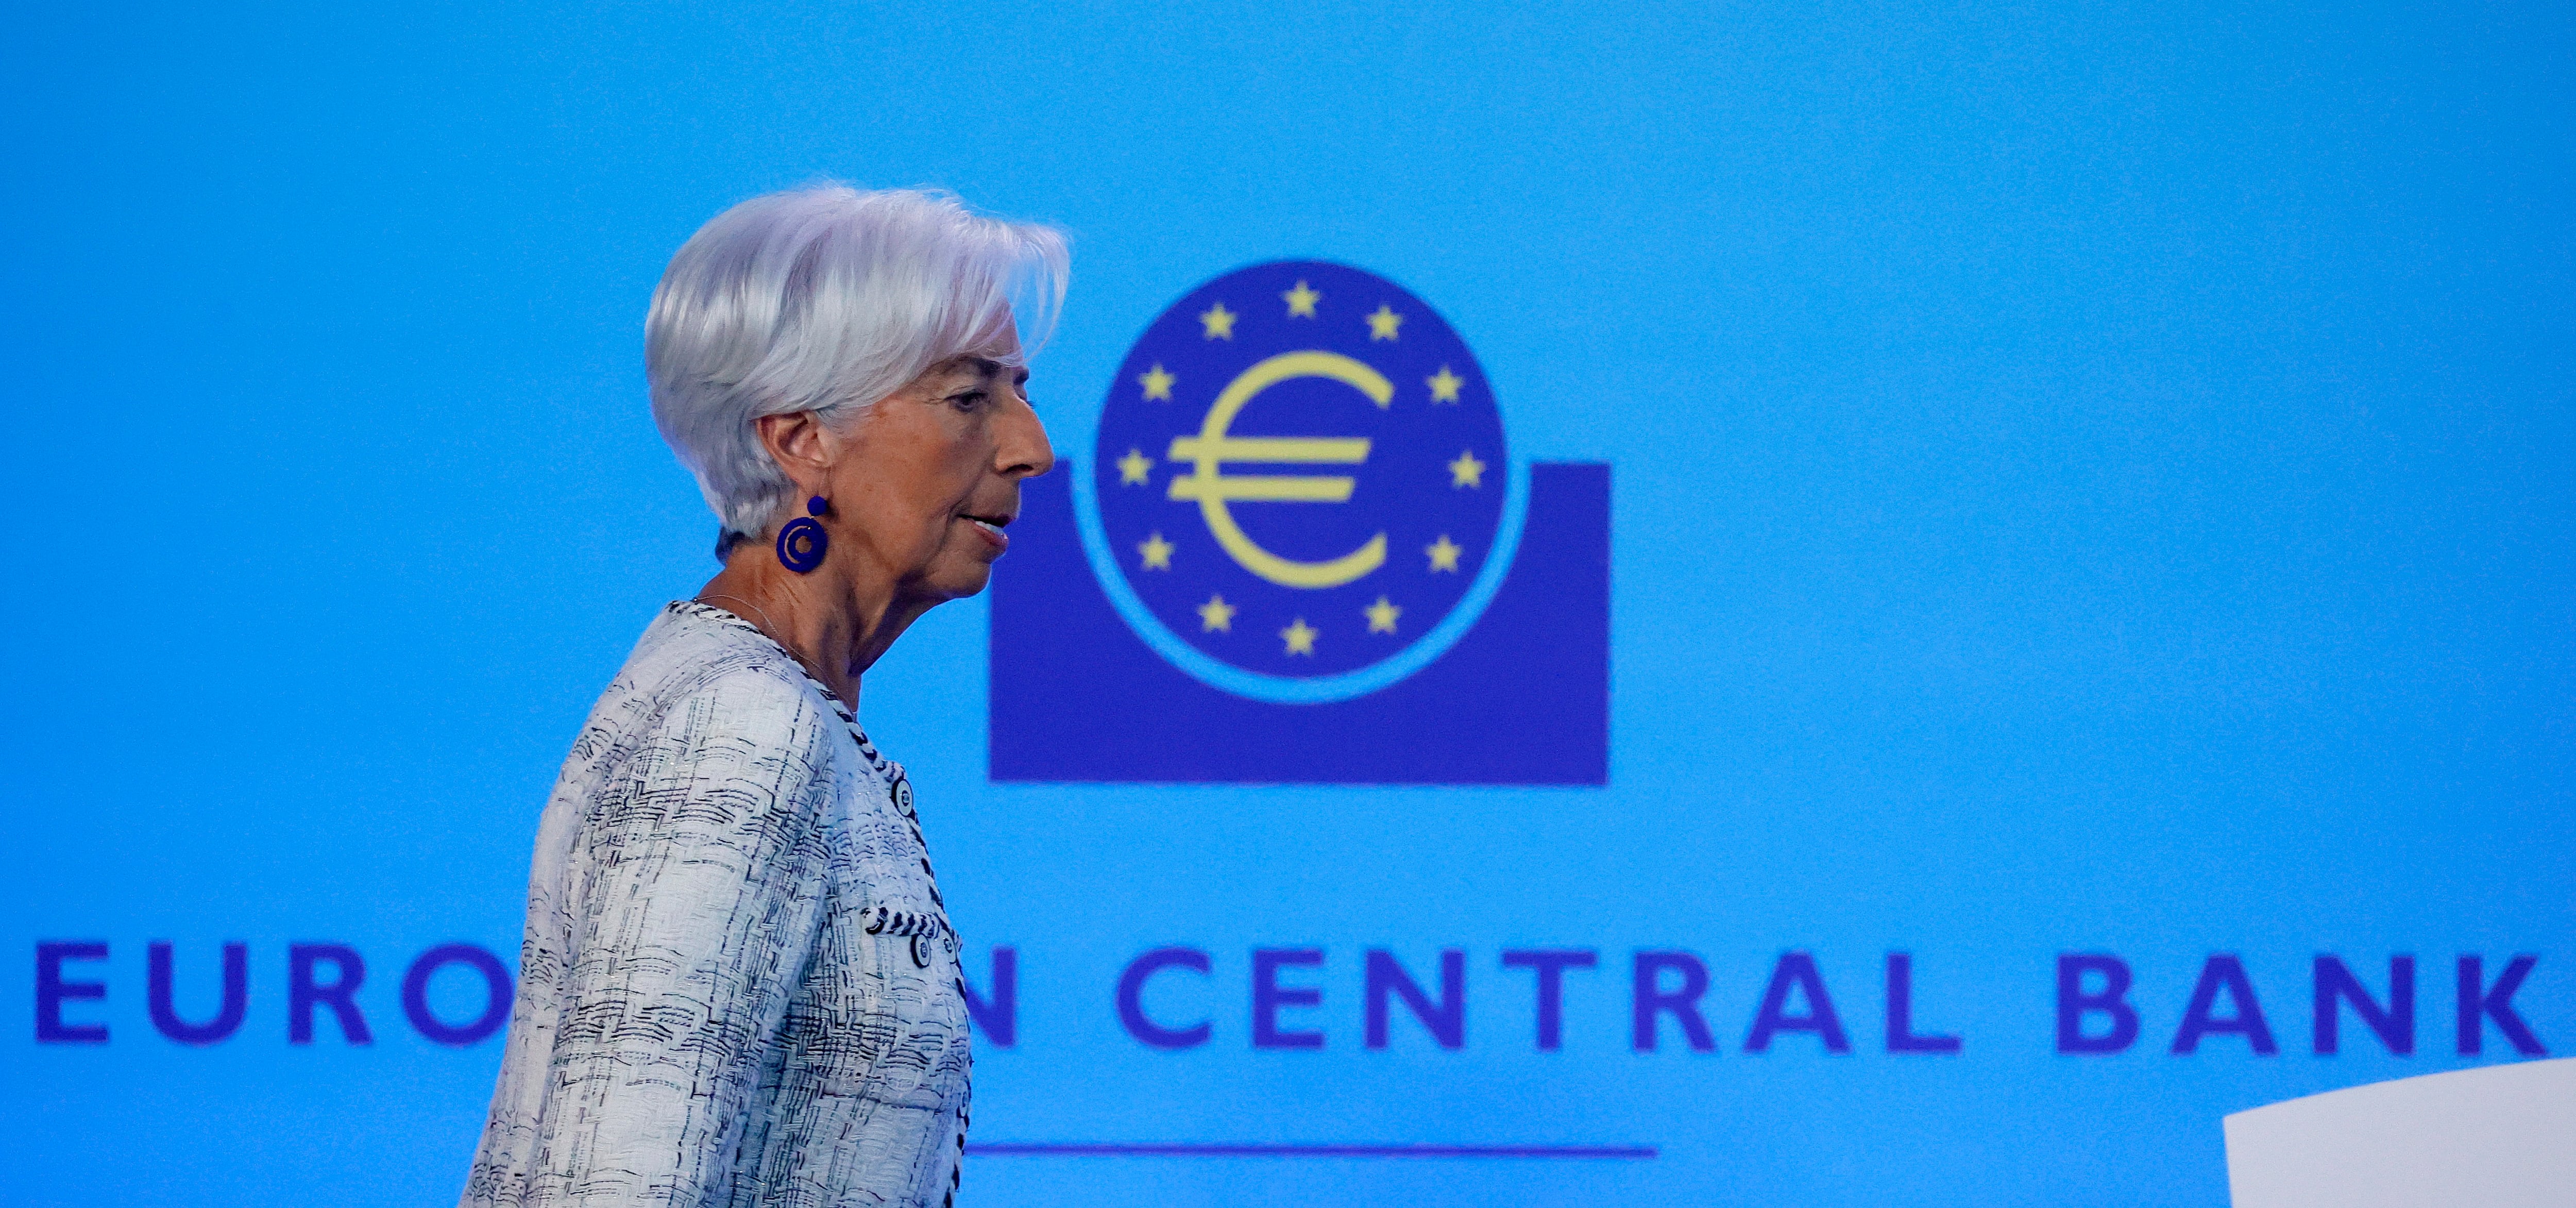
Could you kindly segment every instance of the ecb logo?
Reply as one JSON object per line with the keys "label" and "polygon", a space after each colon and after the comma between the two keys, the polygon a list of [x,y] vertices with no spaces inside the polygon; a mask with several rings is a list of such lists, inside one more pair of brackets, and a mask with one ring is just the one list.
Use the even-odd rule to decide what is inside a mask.
{"label": "ecb logo", "polygon": [[1012,555],[997,570],[992,614],[991,755],[995,780],[1406,783],[1605,783],[1607,768],[1608,467],[1514,459],[1494,392],[1471,350],[1427,303],[1374,274],[1327,262],[1280,262],[1237,270],[1193,290],[1150,324],[1107,389],[1088,462],[1026,484]]}
{"label": "ecb logo", "polygon": [[1427,306],[1387,282],[1339,265],[1305,264],[1250,268],[1211,283],[1165,313],[1136,345],[1105,405],[1085,487],[1093,564],[1118,609],[1147,643],[1200,681],[1244,696],[1289,704],[1343,699],[1396,682],[1440,654],[1474,621],[1508,567],[1506,518],[1524,487],[1510,479],[1503,427],[1491,393],[1469,350]]}

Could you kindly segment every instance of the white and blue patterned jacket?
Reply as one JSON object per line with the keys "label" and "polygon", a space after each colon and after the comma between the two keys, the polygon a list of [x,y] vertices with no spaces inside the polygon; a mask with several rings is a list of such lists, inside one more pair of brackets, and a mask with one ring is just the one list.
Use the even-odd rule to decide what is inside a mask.
{"label": "white and blue patterned jacket", "polygon": [[967,1121],[970,1051],[956,936],[946,921],[903,770],[876,752],[843,705],[756,628],[720,608],[677,601],[653,622],[576,740],[542,816],[532,867],[519,987],[502,1070],[463,1206],[942,1205],[952,1202]]}

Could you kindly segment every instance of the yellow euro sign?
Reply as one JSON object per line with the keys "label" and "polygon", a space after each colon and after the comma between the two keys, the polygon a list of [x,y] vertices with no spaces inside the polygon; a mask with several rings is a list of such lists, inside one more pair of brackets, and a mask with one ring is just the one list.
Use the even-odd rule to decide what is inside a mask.
{"label": "yellow euro sign", "polygon": [[1365,461],[1371,442],[1365,438],[1260,438],[1228,436],[1229,425],[1253,398],[1271,385],[1300,377],[1323,377],[1351,385],[1383,409],[1392,400],[1392,383],[1368,365],[1350,357],[1323,351],[1303,351],[1275,355],[1246,369],[1220,392],[1196,437],[1174,438],[1167,459],[1193,463],[1193,473],[1172,478],[1167,498],[1198,501],[1207,527],[1233,560],[1261,578],[1285,586],[1311,589],[1330,588],[1359,579],[1384,564],[1387,541],[1382,531],[1351,553],[1323,562],[1296,561],[1268,552],[1246,535],[1227,508],[1230,502],[1347,502],[1353,491],[1353,478],[1325,476],[1227,476],[1220,471],[1226,462],[1250,462],[1358,465]]}

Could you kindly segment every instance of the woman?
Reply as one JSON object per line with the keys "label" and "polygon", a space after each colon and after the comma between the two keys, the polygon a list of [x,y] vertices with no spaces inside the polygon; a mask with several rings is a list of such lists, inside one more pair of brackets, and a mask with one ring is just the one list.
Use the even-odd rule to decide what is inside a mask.
{"label": "woman", "polygon": [[1013,292],[1034,339],[1063,296],[1067,254],[1057,233],[974,216],[944,196],[827,187],[763,196],[719,215],[680,249],[662,279],[647,319],[646,358],[655,421],[720,518],[720,571],[692,601],[670,603],[652,623],[576,739],[539,824],[514,1018],[495,1097],[462,1202],[469,1205],[950,1204],[966,1133],[970,1050],[958,956],[903,769],[870,743],[853,718],[863,673],[924,610],[983,589],[1018,506],[1019,482],[1051,468],[1049,444],[1028,402]]}

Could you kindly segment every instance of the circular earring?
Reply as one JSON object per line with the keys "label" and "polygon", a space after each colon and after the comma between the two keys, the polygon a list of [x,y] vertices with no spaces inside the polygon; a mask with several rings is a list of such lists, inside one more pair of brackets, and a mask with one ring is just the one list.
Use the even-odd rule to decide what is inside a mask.
{"label": "circular earring", "polygon": [[814,518],[827,514],[829,509],[827,501],[819,495],[810,498],[807,504],[808,516],[795,518],[780,528],[776,544],[776,553],[779,560],[787,569],[799,574],[808,574],[820,566],[828,548],[828,536],[823,526]]}

